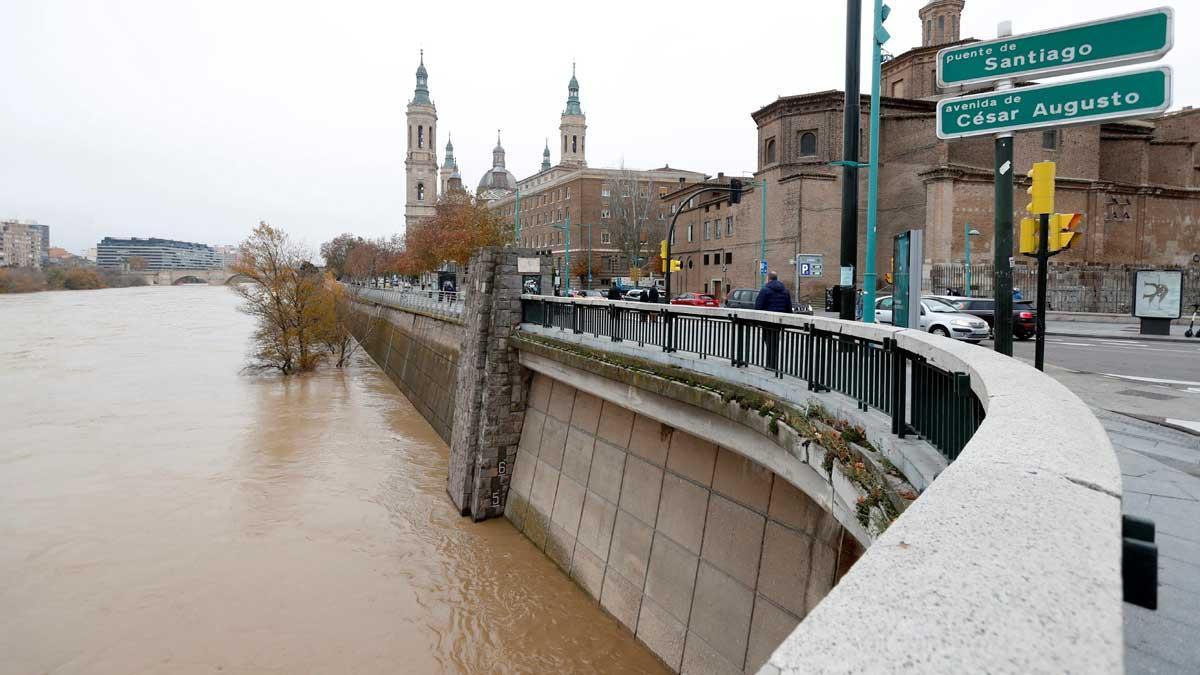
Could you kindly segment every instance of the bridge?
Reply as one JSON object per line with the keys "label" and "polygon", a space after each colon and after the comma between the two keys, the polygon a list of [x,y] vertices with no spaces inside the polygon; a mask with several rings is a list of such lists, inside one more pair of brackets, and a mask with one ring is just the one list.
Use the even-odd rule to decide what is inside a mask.
{"label": "bridge", "polygon": [[977,347],[910,330],[807,316],[524,295],[517,269],[530,270],[538,260],[513,250],[484,250],[458,285],[468,292],[457,311],[400,293],[362,292],[357,334],[365,348],[451,446],[447,489],[456,509],[476,520],[503,516],[675,672],[1032,671],[1123,672],[1121,475],[1108,436],[1086,405],[1063,386],[1023,363]]}
{"label": "bridge", "polygon": [[204,283],[212,285],[224,285],[249,281],[247,277],[239,274],[228,268],[184,269],[173,269],[131,271],[127,273],[140,276],[150,285],[178,285],[192,283]]}

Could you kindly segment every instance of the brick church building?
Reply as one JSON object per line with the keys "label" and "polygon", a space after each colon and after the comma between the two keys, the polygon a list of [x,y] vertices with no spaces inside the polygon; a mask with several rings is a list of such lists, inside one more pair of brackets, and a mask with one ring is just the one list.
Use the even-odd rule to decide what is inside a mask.
{"label": "brick church building", "polygon": [[[1188,267],[1200,269],[1200,172],[1196,148],[1200,138],[1200,111],[1189,107],[1154,118],[1015,134],[1014,224],[1024,215],[1028,170],[1036,161],[1057,161],[1057,211],[1084,213],[1083,237],[1071,250],[1055,258],[1055,265]],[[943,141],[935,135],[935,103],[942,97],[971,92],[937,87],[936,54],[941,47],[975,41],[959,38],[959,21],[966,0],[932,0],[921,9],[923,44],[885,62],[882,66],[877,270],[881,278],[890,267],[893,235],[909,229],[924,229],[926,264],[963,263],[966,231],[979,231],[970,244],[973,262],[993,259],[993,141],[991,137]],[[801,282],[798,294],[815,301],[838,280],[841,170],[829,163],[841,159],[843,92],[828,91],[781,97],[751,114],[758,128],[758,163],[751,187],[766,185],[766,257],[768,264],[793,289],[797,282],[790,262],[797,253],[824,255],[824,277]],[[734,207],[725,206],[723,194],[707,193],[692,201],[681,216],[673,247],[686,269],[678,289],[724,293],[731,288],[757,286],[761,241],[761,194],[753,189]],[[866,169],[860,172],[860,239],[858,269],[862,270],[865,232]],[[867,161],[870,97],[861,97],[862,161]]]}

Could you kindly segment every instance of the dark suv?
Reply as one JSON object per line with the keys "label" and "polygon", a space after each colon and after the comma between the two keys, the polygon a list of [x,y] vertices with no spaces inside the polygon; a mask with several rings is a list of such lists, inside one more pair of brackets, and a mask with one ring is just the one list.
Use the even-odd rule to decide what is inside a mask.
{"label": "dark suv", "polygon": [[[722,306],[737,309],[755,309],[755,302],[759,292],[758,289],[748,288],[738,288],[730,291],[722,302]],[[813,315],[812,307],[807,303],[793,300],[793,313]]]}
{"label": "dark suv", "polygon": [[[994,331],[994,323],[995,301],[991,298],[972,298],[956,296],[936,296],[949,303],[962,312],[976,316],[987,322],[990,330]],[[1036,333],[1036,310],[1031,301],[1013,300],[1013,336],[1019,340],[1026,340],[1032,338]]]}

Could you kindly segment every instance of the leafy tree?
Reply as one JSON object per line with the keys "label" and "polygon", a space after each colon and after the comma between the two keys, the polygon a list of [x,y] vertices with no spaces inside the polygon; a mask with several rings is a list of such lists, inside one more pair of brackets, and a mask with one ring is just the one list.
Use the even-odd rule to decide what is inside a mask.
{"label": "leafy tree", "polygon": [[[578,278],[581,285],[586,284],[589,271],[588,257],[586,252],[578,252],[572,261],[571,270],[572,275]],[[590,267],[591,274],[594,279],[602,273],[602,265],[599,256],[593,255]]]}
{"label": "leafy tree", "polygon": [[147,267],[147,262],[145,258],[141,256],[132,256],[126,259],[130,270],[137,271],[144,271]]}
{"label": "leafy tree", "polygon": [[483,247],[508,245],[513,239],[512,227],[498,213],[466,200],[438,204],[434,217],[408,230],[405,240],[405,256],[406,274],[433,270],[446,261],[466,264],[474,253]]}
{"label": "leafy tree", "polygon": [[104,288],[106,285],[104,281],[96,271],[92,269],[76,267],[68,269],[62,284],[64,288],[70,290],[83,290]]}
{"label": "leafy tree", "polygon": [[346,273],[347,258],[353,248],[364,243],[363,239],[350,233],[342,233],[329,242],[323,243],[320,248],[320,252],[325,262],[325,267],[335,278],[339,278]]}

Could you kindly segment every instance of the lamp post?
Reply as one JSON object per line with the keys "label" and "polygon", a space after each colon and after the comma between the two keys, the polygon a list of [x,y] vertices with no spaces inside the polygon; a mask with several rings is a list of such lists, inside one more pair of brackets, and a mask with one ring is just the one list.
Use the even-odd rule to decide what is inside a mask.
{"label": "lamp post", "polygon": [[[872,42],[871,99],[869,143],[869,163],[866,244],[864,265],[863,284],[864,291],[863,304],[864,308],[874,307],[877,281],[875,267],[879,161],[880,89],[882,54],[882,45],[891,37],[883,25],[890,12],[890,7],[881,0],[874,0],[874,34]],[[862,320],[868,324],[874,321],[873,311],[863,311]]]}
{"label": "lamp post", "polygon": [[970,237],[981,235],[980,231],[975,229],[971,229],[969,223],[965,223],[965,286],[964,293],[966,297],[971,297],[971,256]]}

